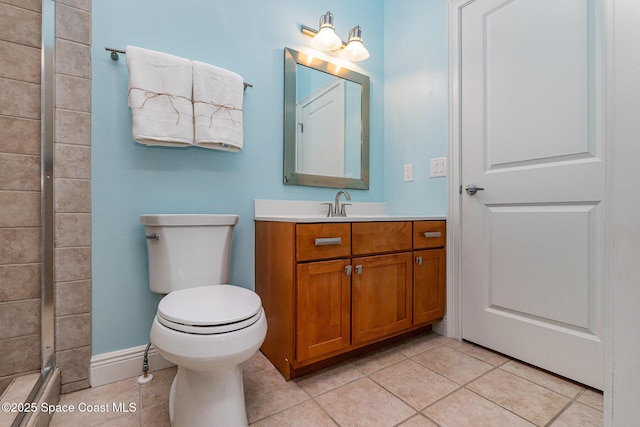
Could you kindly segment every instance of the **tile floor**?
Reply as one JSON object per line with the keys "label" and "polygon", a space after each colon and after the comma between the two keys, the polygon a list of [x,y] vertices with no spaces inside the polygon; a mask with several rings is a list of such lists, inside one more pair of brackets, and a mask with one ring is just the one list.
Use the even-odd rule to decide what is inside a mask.
{"label": "tile floor", "polygon": [[[40,373],[34,373],[18,377],[12,380],[7,389],[0,393],[0,404],[20,402],[24,402],[28,397],[30,393],[40,376]],[[0,426],[10,426],[17,415],[16,412],[0,410]]]}
{"label": "tile floor", "polygon": [[[308,426],[425,427],[444,426],[505,427],[532,426],[577,427],[603,426],[603,398],[601,393],[466,342],[459,342],[431,333],[418,336],[313,374],[287,382],[260,352],[243,366],[247,409],[251,426],[260,427]],[[61,396],[60,404],[110,405],[114,402],[136,403],[136,412],[55,413],[50,426],[92,426],[168,426],[168,392],[176,367],[154,372],[154,379],[148,384],[138,385],[135,378]]]}

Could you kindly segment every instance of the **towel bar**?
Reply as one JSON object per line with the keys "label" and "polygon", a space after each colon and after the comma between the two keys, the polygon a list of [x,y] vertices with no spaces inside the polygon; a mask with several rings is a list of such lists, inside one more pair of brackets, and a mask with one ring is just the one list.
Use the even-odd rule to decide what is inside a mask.
{"label": "towel bar", "polygon": [[110,54],[112,60],[117,61],[119,60],[119,53],[124,54],[126,54],[127,53],[123,50],[116,49],[108,47],[105,47],[105,51],[106,50],[111,52],[111,56]]}
{"label": "towel bar", "polygon": [[[105,50],[111,52],[110,56],[112,60],[117,61],[119,60],[119,54],[126,54],[126,51],[119,49],[112,48],[108,47],[105,46]],[[245,82],[244,86],[245,91],[247,87],[253,87],[253,85]]]}

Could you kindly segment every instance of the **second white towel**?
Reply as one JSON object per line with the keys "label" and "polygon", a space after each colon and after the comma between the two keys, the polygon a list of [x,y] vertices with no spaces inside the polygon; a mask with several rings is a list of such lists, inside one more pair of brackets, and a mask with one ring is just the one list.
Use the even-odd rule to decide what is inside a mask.
{"label": "second white towel", "polygon": [[243,119],[242,108],[244,89],[244,82],[241,76],[233,72],[208,64],[197,61],[192,61],[193,69],[193,96],[194,118],[194,141],[197,146],[228,151],[240,151],[243,147]]}

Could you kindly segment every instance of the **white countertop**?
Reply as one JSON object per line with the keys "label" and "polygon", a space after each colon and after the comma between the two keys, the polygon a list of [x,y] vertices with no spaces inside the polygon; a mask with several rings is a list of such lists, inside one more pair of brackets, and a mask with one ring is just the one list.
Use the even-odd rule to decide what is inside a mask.
{"label": "white countertop", "polygon": [[254,199],[254,219],[262,221],[293,222],[302,223],[325,222],[355,222],[378,221],[408,221],[431,220],[445,220],[446,216],[408,215],[387,215],[386,203],[376,202],[358,202],[346,201],[342,198],[341,203],[352,203],[345,207],[347,215],[346,217],[327,217],[328,206],[323,204],[329,201],[308,201],[274,200]]}
{"label": "white countertop", "polygon": [[394,215],[378,216],[357,216],[337,217],[315,216],[286,216],[256,216],[253,218],[257,221],[293,222],[300,223],[333,222],[364,222],[369,221],[373,222],[384,221],[409,221],[432,220],[444,220],[447,218],[443,216],[398,216]]}

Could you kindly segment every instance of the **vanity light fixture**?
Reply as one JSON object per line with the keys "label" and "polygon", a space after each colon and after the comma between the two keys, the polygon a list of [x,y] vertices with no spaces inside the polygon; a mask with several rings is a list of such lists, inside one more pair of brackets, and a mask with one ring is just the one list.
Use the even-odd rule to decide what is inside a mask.
{"label": "vanity light fixture", "polygon": [[316,33],[311,41],[311,45],[316,49],[326,51],[334,51],[338,49],[342,46],[342,41],[338,35],[337,35],[333,25],[333,15],[328,10],[327,13],[321,16],[320,19],[319,31]]}
{"label": "vanity light fixture", "polygon": [[345,44],[336,33],[333,23],[333,15],[329,11],[320,17],[320,29],[317,31],[304,25],[301,26],[301,33],[307,36],[312,37],[311,44],[315,49],[323,51],[336,51],[340,49],[344,49],[344,57],[351,61],[362,61],[369,58],[369,53],[364,46],[361,35],[362,31],[361,27],[358,25],[351,29],[349,36],[349,42]]}

